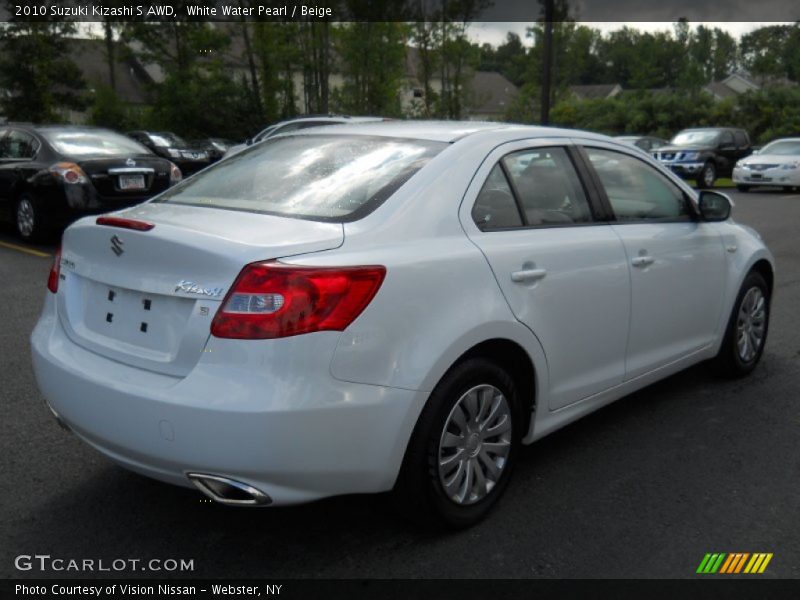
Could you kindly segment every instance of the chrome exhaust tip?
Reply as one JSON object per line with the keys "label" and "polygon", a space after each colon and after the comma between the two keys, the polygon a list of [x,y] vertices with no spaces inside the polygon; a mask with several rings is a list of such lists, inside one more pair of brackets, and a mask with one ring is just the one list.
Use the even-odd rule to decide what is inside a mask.
{"label": "chrome exhaust tip", "polygon": [[59,414],[50,404],[47,399],[43,399],[45,404],[60,427],[67,432],[71,432],[71,428],[65,423]]}
{"label": "chrome exhaust tip", "polygon": [[202,492],[208,497],[221,504],[232,506],[266,506],[272,503],[272,499],[266,494],[250,485],[222,476],[199,473],[187,473],[188,479]]}

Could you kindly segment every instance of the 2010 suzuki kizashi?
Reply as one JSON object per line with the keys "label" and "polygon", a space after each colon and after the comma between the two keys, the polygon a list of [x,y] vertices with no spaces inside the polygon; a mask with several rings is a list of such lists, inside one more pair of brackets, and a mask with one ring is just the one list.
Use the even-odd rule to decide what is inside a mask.
{"label": "2010 suzuki kizashi", "polygon": [[33,363],[40,388],[55,416],[81,439],[126,468],[174,484],[195,486],[220,503],[244,505],[286,505],[338,494],[393,490],[405,511],[454,526],[467,526],[485,515],[506,488],[519,448],[608,403],[707,358],[728,375],[744,375],[756,367],[765,346],[773,281],[773,258],[755,231],[731,221],[729,198],[714,192],[696,192],[640,151],[602,136],[574,131],[500,124],[388,122],[314,129],[276,137],[213,166],[146,203],[105,216],[85,218],[68,228],[50,274],[44,311],[32,335]]}

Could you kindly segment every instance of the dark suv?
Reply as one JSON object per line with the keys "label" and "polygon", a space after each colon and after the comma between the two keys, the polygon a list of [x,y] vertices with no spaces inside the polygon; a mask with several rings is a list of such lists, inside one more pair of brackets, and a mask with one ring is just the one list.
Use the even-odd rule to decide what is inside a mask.
{"label": "dark suv", "polygon": [[705,188],[713,187],[715,181],[719,176],[730,177],[736,162],[752,152],[752,146],[747,132],[741,129],[722,127],[724,128],[706,128],[686,129],[677,134],[668,145],[659,148],[652,153],[656,159],[682,177],[695,180],[698,187]]}

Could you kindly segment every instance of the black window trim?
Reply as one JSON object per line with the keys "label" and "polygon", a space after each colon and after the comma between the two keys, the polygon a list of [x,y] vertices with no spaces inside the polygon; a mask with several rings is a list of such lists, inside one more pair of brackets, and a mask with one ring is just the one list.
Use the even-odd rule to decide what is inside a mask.
{"label": "black window trim", "polygon": [[[609,212],[609,222],[616,225],[641,224],[684,223],[703,221],[694,204],[683,189],[672,181],[658,169],[641,158],[616,149],[586,143],[578,145],[585,162],[592,175],[593,180],[597,186],[602,199],[603,204]],[[635,159],[656,171],[666,181],[680,192],[688,209],[689,214],[684,217],[672,218],[673,217],[632,219],[620,220],[614,211],[601,180],[588,155],[585,148],[590,148],[620,154]]]}
{"label": "black window trim", "polygon": [[[510,151],[502,155],[492,166],[483,182],[470,210],[470,217],[482,189],[495,166],[499,165],[510,189],[522,222],[521,226],[500,227],[489,229],[483,229],[471,219],[480,232],[487,234],[512,231],[544,229],[555,229],[607,225],[610,221],[606,218],[606,211],[602,204],[602,198],[594,184],[587,179],[590,175],[583,163],[583,159],[579,156],[580,148],[573,142],[561,144],[551,144],[539,146],[531,146]],[[585,222],[569,223],[529,224],[521,202],[519,193],[515,183],[509,173],[504,161],[508,156],[522,152],[545,149],[549,148],[563,148],[574,170],[590,209],[590,220]]]}

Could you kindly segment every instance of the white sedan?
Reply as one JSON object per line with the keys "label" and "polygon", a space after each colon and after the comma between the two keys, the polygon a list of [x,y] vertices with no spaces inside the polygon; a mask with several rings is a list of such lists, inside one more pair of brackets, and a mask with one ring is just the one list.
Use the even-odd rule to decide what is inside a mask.
{"label": "white sedan", "polygon": [[754,186],[779,186],[788,192],[793,188],[800,187],[800,138],[786,138],[776,140],[768,144],[755,153],[737,162],[733,171],[732,179],[739,191],[747,191]]}
{"label": "white sedan", "polygon": [[82,440],[126,468],[163,481],[197,488],[218,502],[231,505],[287,505],[339,494],[393,491],[400,507],[414,517],[460,528],[484,517],[505,490],[520,448],[586,414],[691,365],[709,359],[723,373],[741,377],[756,368],[766,341],[773,280],[773,258],[755,231],[731,221],[729,198],[710,190],[698,193],[637,149],[599,135],[566,130],[485,123],[386,122],[310,130],[274,138],[207,169],[143,205],[100,217],[85,218],[68,228],[49,278],[44,310],[31,338],[36,380],[55,417]]}

